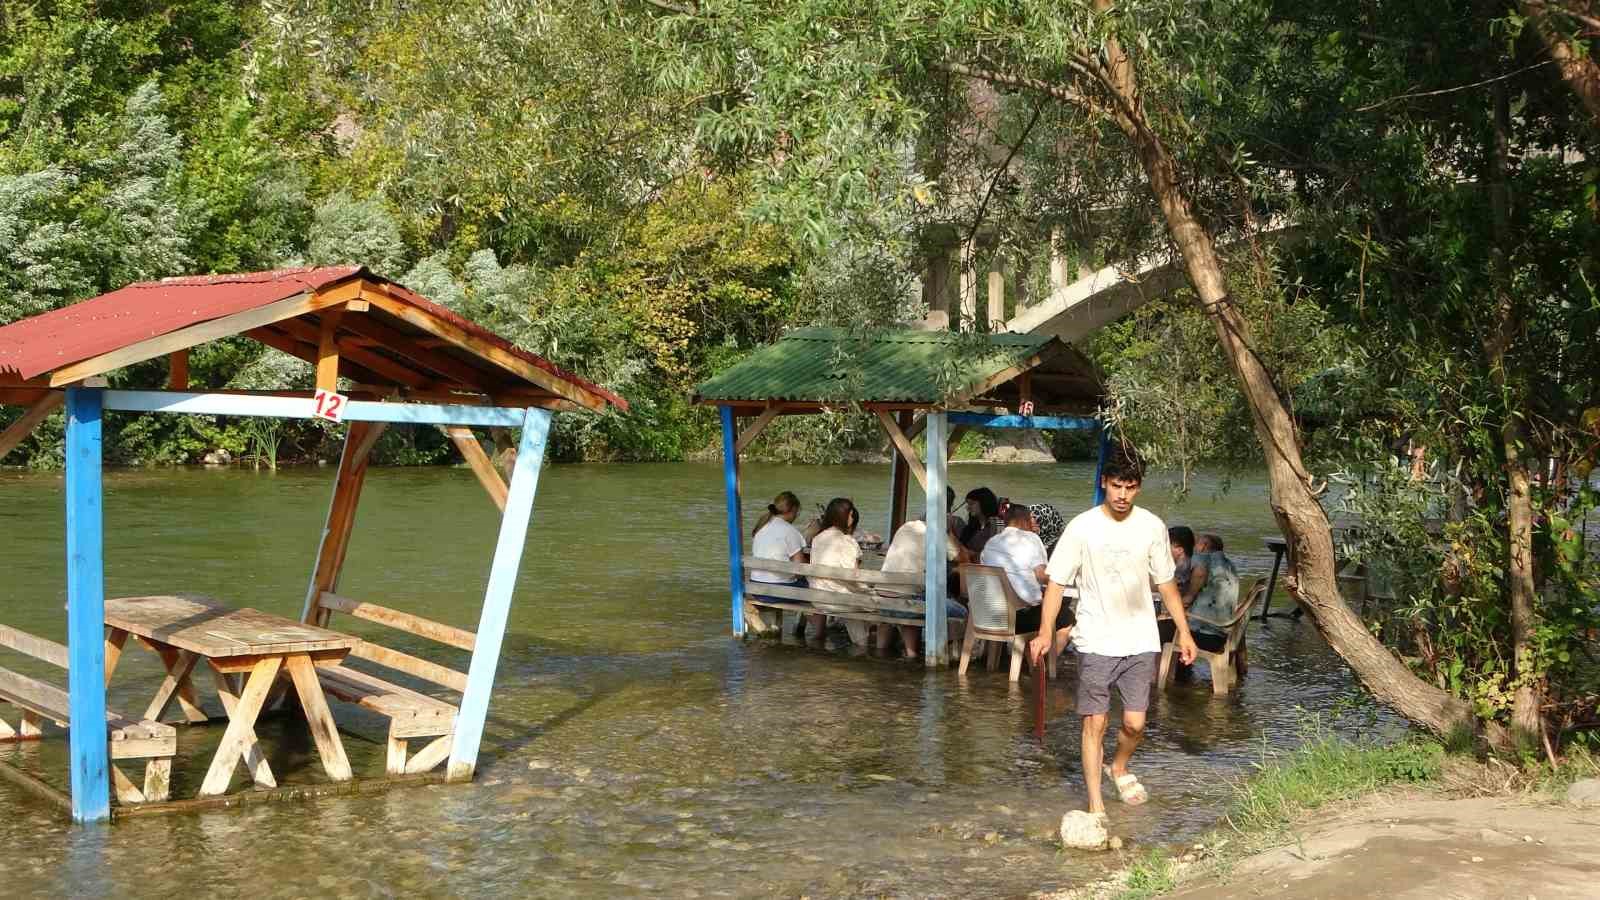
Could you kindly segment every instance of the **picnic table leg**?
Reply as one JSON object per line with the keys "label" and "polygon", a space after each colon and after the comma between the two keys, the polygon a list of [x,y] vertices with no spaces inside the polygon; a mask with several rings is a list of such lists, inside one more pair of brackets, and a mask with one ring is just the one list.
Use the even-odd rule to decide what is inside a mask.
{"label": "picnic table leg", "polygon": [[242,690],[235,694],[233,686],[224,674],[213,669],[219,695],[229,718],[229,724],[199,792],[200,797],[224,794],[231,779],[234,765],[242,759],[256,784],[263,787],[276,787],[276,783],[254,732],[254,725],[283,661],[281,657],[269,656],[258,661],[251,670]]}
{"label": "picnic table leg", "polygon": [[104,684],[109,686],[113,675],[128,637],[128,633],[120,629],[107,627],[104,642]]}
{"label": "picnic table leg", "polygon": [[326,774],[336,781],[350,780],[352,773],[337,728],[309,655],[305,654],[291,654],[286,659],[286,666],[316,745]]}
{"label": "picnic table leg", "polygon": [[1272,615],[1269,611],[1282,560],[1285,553],[1285,549],[1270,548],[1274,553],[1274,561],[1272,570],[1270,574],[1268,588],[1263,601],[1263,606],[1258,618],[1264,622]]}
{"label": "picnic table leg", "polygon": [[148,644],[160,657],[167,672],[167,676],[144,714],[144,718],[151,721],[160,721],[167,713],[174,699],[178,701],[186,721],[190,723],[202,723],[208,721],[208,717],[200,707],[192,682],[192,672],[200,657],[194,653],[154,644]]}

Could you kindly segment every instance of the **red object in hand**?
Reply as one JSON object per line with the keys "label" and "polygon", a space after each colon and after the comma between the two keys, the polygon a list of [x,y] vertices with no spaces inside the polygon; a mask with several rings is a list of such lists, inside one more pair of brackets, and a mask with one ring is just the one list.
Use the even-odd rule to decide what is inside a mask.
{"label": "red object in hand", "polygon": [[1045,725],[1045,694],[1047,687],[1044,660],[1041,660],[1035,667],[1036,679],[1035,704],[1035,718],[1034,733],[1042,747],[1044,743]]}

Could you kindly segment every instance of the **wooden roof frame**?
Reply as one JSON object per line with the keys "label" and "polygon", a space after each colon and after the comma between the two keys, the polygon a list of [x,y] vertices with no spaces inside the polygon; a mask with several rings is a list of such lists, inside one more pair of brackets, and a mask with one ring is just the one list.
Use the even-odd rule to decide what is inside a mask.
{"label": "wooden roof frame", "polygon": [[[318,387],[334,390],[326,373],[340,370],[367,389],[402,396],[416,391],[435,399],[447,393],[478,394],[496,402],[569,411],[584,409],[600,412],[609,405],[607,398],[558,375],[392,292],[389,284],[362,272],[351,278],[244,311],[194,324],[59,367],[41,385],[39,379],[7,386],[12,389],[62,388],[133,364],[178,353],[219,338],[241,334],[319,367]],[[370,316],[374,309],[425,333],[434,347]],[[495,384],[495,373],[534,384],[536,389],[514,389]],[[448,353],[449,349],[480,362],[481,368]]]}

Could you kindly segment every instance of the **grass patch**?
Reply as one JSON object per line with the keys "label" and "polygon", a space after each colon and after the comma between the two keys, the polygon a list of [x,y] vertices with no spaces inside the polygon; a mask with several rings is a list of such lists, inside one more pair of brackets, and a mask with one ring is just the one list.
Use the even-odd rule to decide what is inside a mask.
{"label": "grass patch", "polygon": [[1173,890],[1177,884],[1177,866],[1165,851],[1151,849],[1128,867],[1125,884],[1118,895],[1118,900],[1149,900]]}
{"label": "grass patch", "polygon": [[1396,784],[1418,785],[1437,781],[1444,769],[1444,746],[1431,739],[1413,738],[1390,744],[1349,741],[1318,732],[1296,750],[1258,764],[1258,771],[1235,787],[1235,797],[1228,814],[1228,822],[1243,834],[1281,835],[1307,813],[1333,802],[1350,799]]}

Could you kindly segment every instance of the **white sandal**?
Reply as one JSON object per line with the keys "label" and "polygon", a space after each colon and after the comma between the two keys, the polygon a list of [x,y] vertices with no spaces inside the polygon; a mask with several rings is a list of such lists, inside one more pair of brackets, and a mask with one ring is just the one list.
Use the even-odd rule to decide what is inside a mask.
{"label": "white sandal", "polygon": [[1110,766],[1106,765],[1104,769],[1105,775],[1111,778],[1119,796],[1119,800],[1127,805],[1134,806],[1142,805],[1148,801],[1149,797],[1147,790],[1134,774],[1130,772],[1120,777],[1113,775]]}

